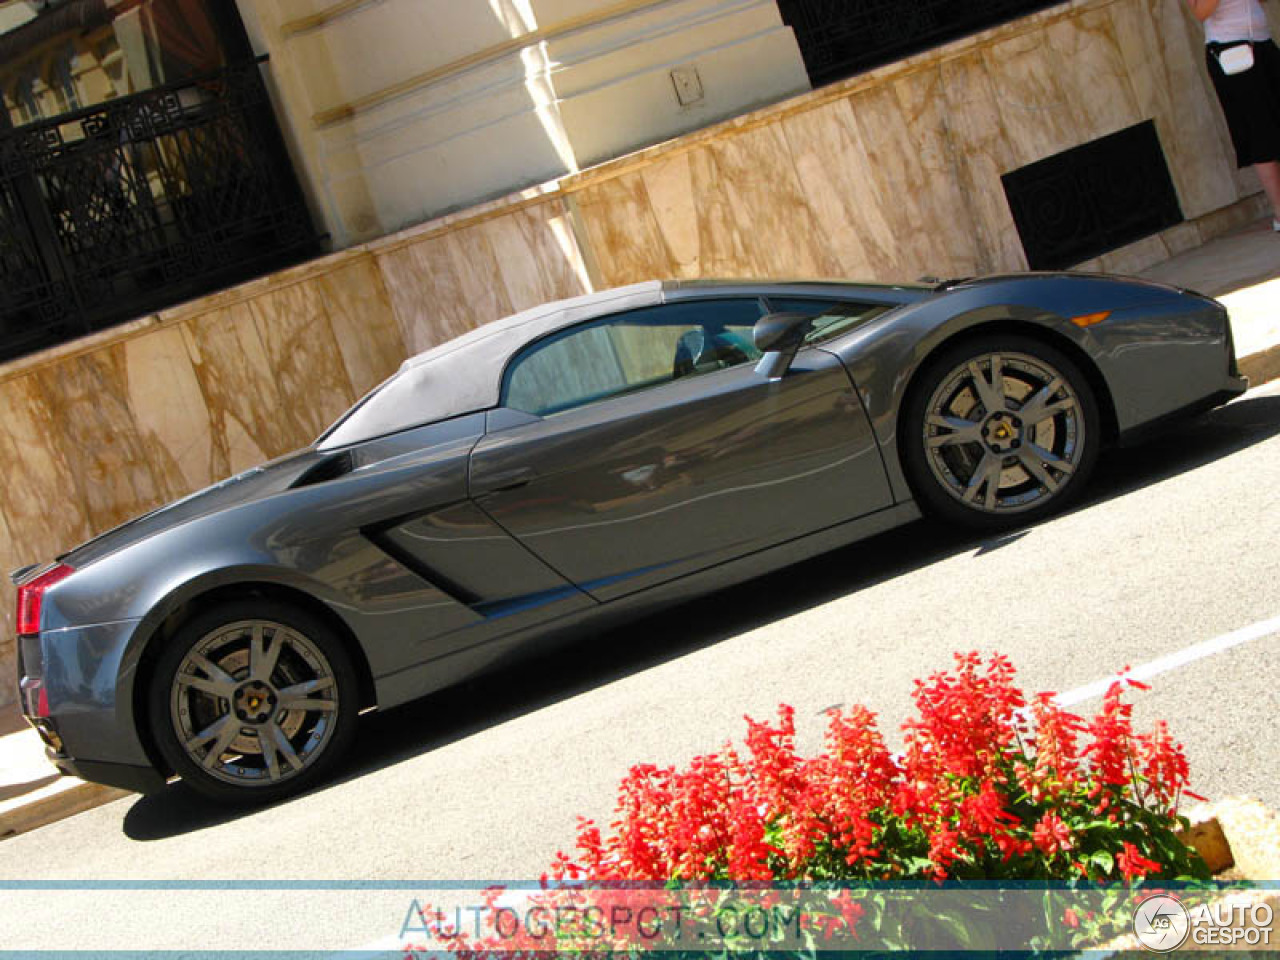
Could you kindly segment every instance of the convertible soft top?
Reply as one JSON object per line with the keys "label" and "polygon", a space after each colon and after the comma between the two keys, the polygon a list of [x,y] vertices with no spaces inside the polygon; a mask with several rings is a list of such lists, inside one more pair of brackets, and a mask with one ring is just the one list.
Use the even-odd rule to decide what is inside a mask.
{"label": "convertible soft top", "polygon": [[615,312],[662,304],[666,283],[650,281],[545,304],[481,326],[461,336],[407,359],[396,374],[371,392],[320,438],[320,446],[328,448],[348,445],[418,425],[448,419],[499,405],[502,373],[511,357],[528,343],[566,327]]}

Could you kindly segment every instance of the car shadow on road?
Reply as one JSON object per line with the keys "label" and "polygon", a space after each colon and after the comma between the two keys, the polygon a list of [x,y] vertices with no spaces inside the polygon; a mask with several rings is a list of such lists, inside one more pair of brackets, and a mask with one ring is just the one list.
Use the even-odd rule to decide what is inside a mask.
{"label": "car shadow on road", "polygon": [[[336,778],[313,794],[470,737],[482,731],[592,689],[674,660],[732,637],[966,552],[979,557],[1034,533],[1034,527],[986,537],[927,521],[919,521],[794,566],[701,598],[384,713],[364,717],[354,750]],[[1108,451],[1100,461],[1087,494],[1075,510],[1083,510],[1212,463],[1280,434],[1280,395],[1249,397],[1163,430],[1137,446]],[[135,841],[161,840],[234,820],[256,810],[228,808],[203,799],[179,782],[135,802],[124,818],[124,831]]]}

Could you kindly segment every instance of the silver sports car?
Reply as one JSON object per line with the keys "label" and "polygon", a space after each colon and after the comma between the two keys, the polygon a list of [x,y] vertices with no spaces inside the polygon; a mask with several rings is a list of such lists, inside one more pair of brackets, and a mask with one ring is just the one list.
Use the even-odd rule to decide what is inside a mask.
{"label": "silver sports car", "polygon": [[267,801],[304,789],[326,775],[351,743],[358,714],[422,696],[570,636],[753,576],[910,521],[922,512],[987,530],[1034,522],[1069,503],[1081,490],[1100,450],[1173,415],[1219,404],[1244,391],[1223,306],[1189,291],[1137,280],[1068,274],[1025,274],[924,286],[784,282],[647,283],[547,305],[491,324],[411,359],[310,446],[130,522],[44,565],[17,571],[20,702],[60,768],[85,778],[147,791],[175,774],[203,793],[228,801]]}

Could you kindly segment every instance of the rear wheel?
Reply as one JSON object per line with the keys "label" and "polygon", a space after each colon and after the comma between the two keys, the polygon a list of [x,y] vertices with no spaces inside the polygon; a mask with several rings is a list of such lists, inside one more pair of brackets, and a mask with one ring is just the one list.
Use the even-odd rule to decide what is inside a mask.
{"label": "rear wheel", "polygon": [[904,462],[911,485],[925,508],[950,520],[980,529],[1002,529],[1039,519],[1066,506],[1081,491],[1094,464],[1101,441],[1097,403],[1087,379],[1066,355],[1034,338],[1012,335],[973,339],[945,351],[924,369],[905,410]]}
{"label": "rear wheel", "polygon": [[150,691],[150,722],[159,748],[172,767],[195,790],[222,801],[259,803],[276,800],[305,790],[328,773],[351,743],[359,707],[356,675],[343,645],[324,622],[304,611],[269,602],[239,601],[220,605],[195,616],[176,632],[159,659]]}

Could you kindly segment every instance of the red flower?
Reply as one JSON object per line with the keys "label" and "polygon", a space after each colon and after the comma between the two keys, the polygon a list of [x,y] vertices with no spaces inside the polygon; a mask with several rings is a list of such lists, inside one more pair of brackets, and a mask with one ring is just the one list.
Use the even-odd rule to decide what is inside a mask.
{"label": "red flower", "polygon": [[1133,782],[1130,764],[1132,755],[1131,742],[1133,734],[1131,720],[1132,706],[1121,701],[1123,685],[1118,679],[1109,688],[1104,697],[1103,708],[1086,726],[1093,739],[1083,752],[1091,757],[1098,784],[1123,788]]}
{"label": "red flower", "polygon": [[1138,767],[1147,784],[1149,792],[1162,804],[1172,806],[1175,811],[1180,794],[1185,791],[1189,777],[1189,766],[1181,744],[1173,740],[1164,721],[1158,721],[1153,731],[1138,738]]}
{"label": "red flower", "polygon": [[1033,844],[1047,857],[1052,858],[1058,853],[1068,853],[1074,846],[1072,831],[1056,813],[1050,811],[1045,813],[1037,823],[1033,831]]}
{"label": "red flower", "polygon": [[919,718],[905,724],[908,769],[935,780],[945,775],[962,778],[978,778],[993,772],[998,760],[1016,737],[1015,714],[1025,704],[1021,692],[1013,685],[1014,669],[1007,659],[999,655],[993,656],[982,673],[978,671],[982,661],[977,653],[955,655],[958,669],[955,675],[936,674],[924,682],[917,681],[914,695]]}
{"label": "red flower", "polygon": [[934,866],[934,878],[940,881],[947,879],[949,869],[955,861],[962,858],[964,852],[959,848],[960,834],[953,830],[944,828],[939,830],[931,836],[928,856]]}
{"label": "red flower", "polygon": [[1159,862],[1143,857],[1132,843],[1124,841],[1122,852],[1116,856],[1116,865],[1127,883],[1136,879],[1140,879],[1150,874],[1161,872],[1163,868]]}
{"label": "red flower", "polygon": [[1037,783],[1052,782],[1070,787],[1075,781],[1078,769],[1077,737],[1084,725],[1081,718],[1060,708],[1053,699],[1054,694],[1042,693],[1037,695],[1032,707],[1035,724],[1035,779]]}
{"label": "red flower", "polygon": [[1063,915],[1063,923],[1074,929],[1080,927],[1080,920],[1074,909],[1070,908],[1066,908]]}

